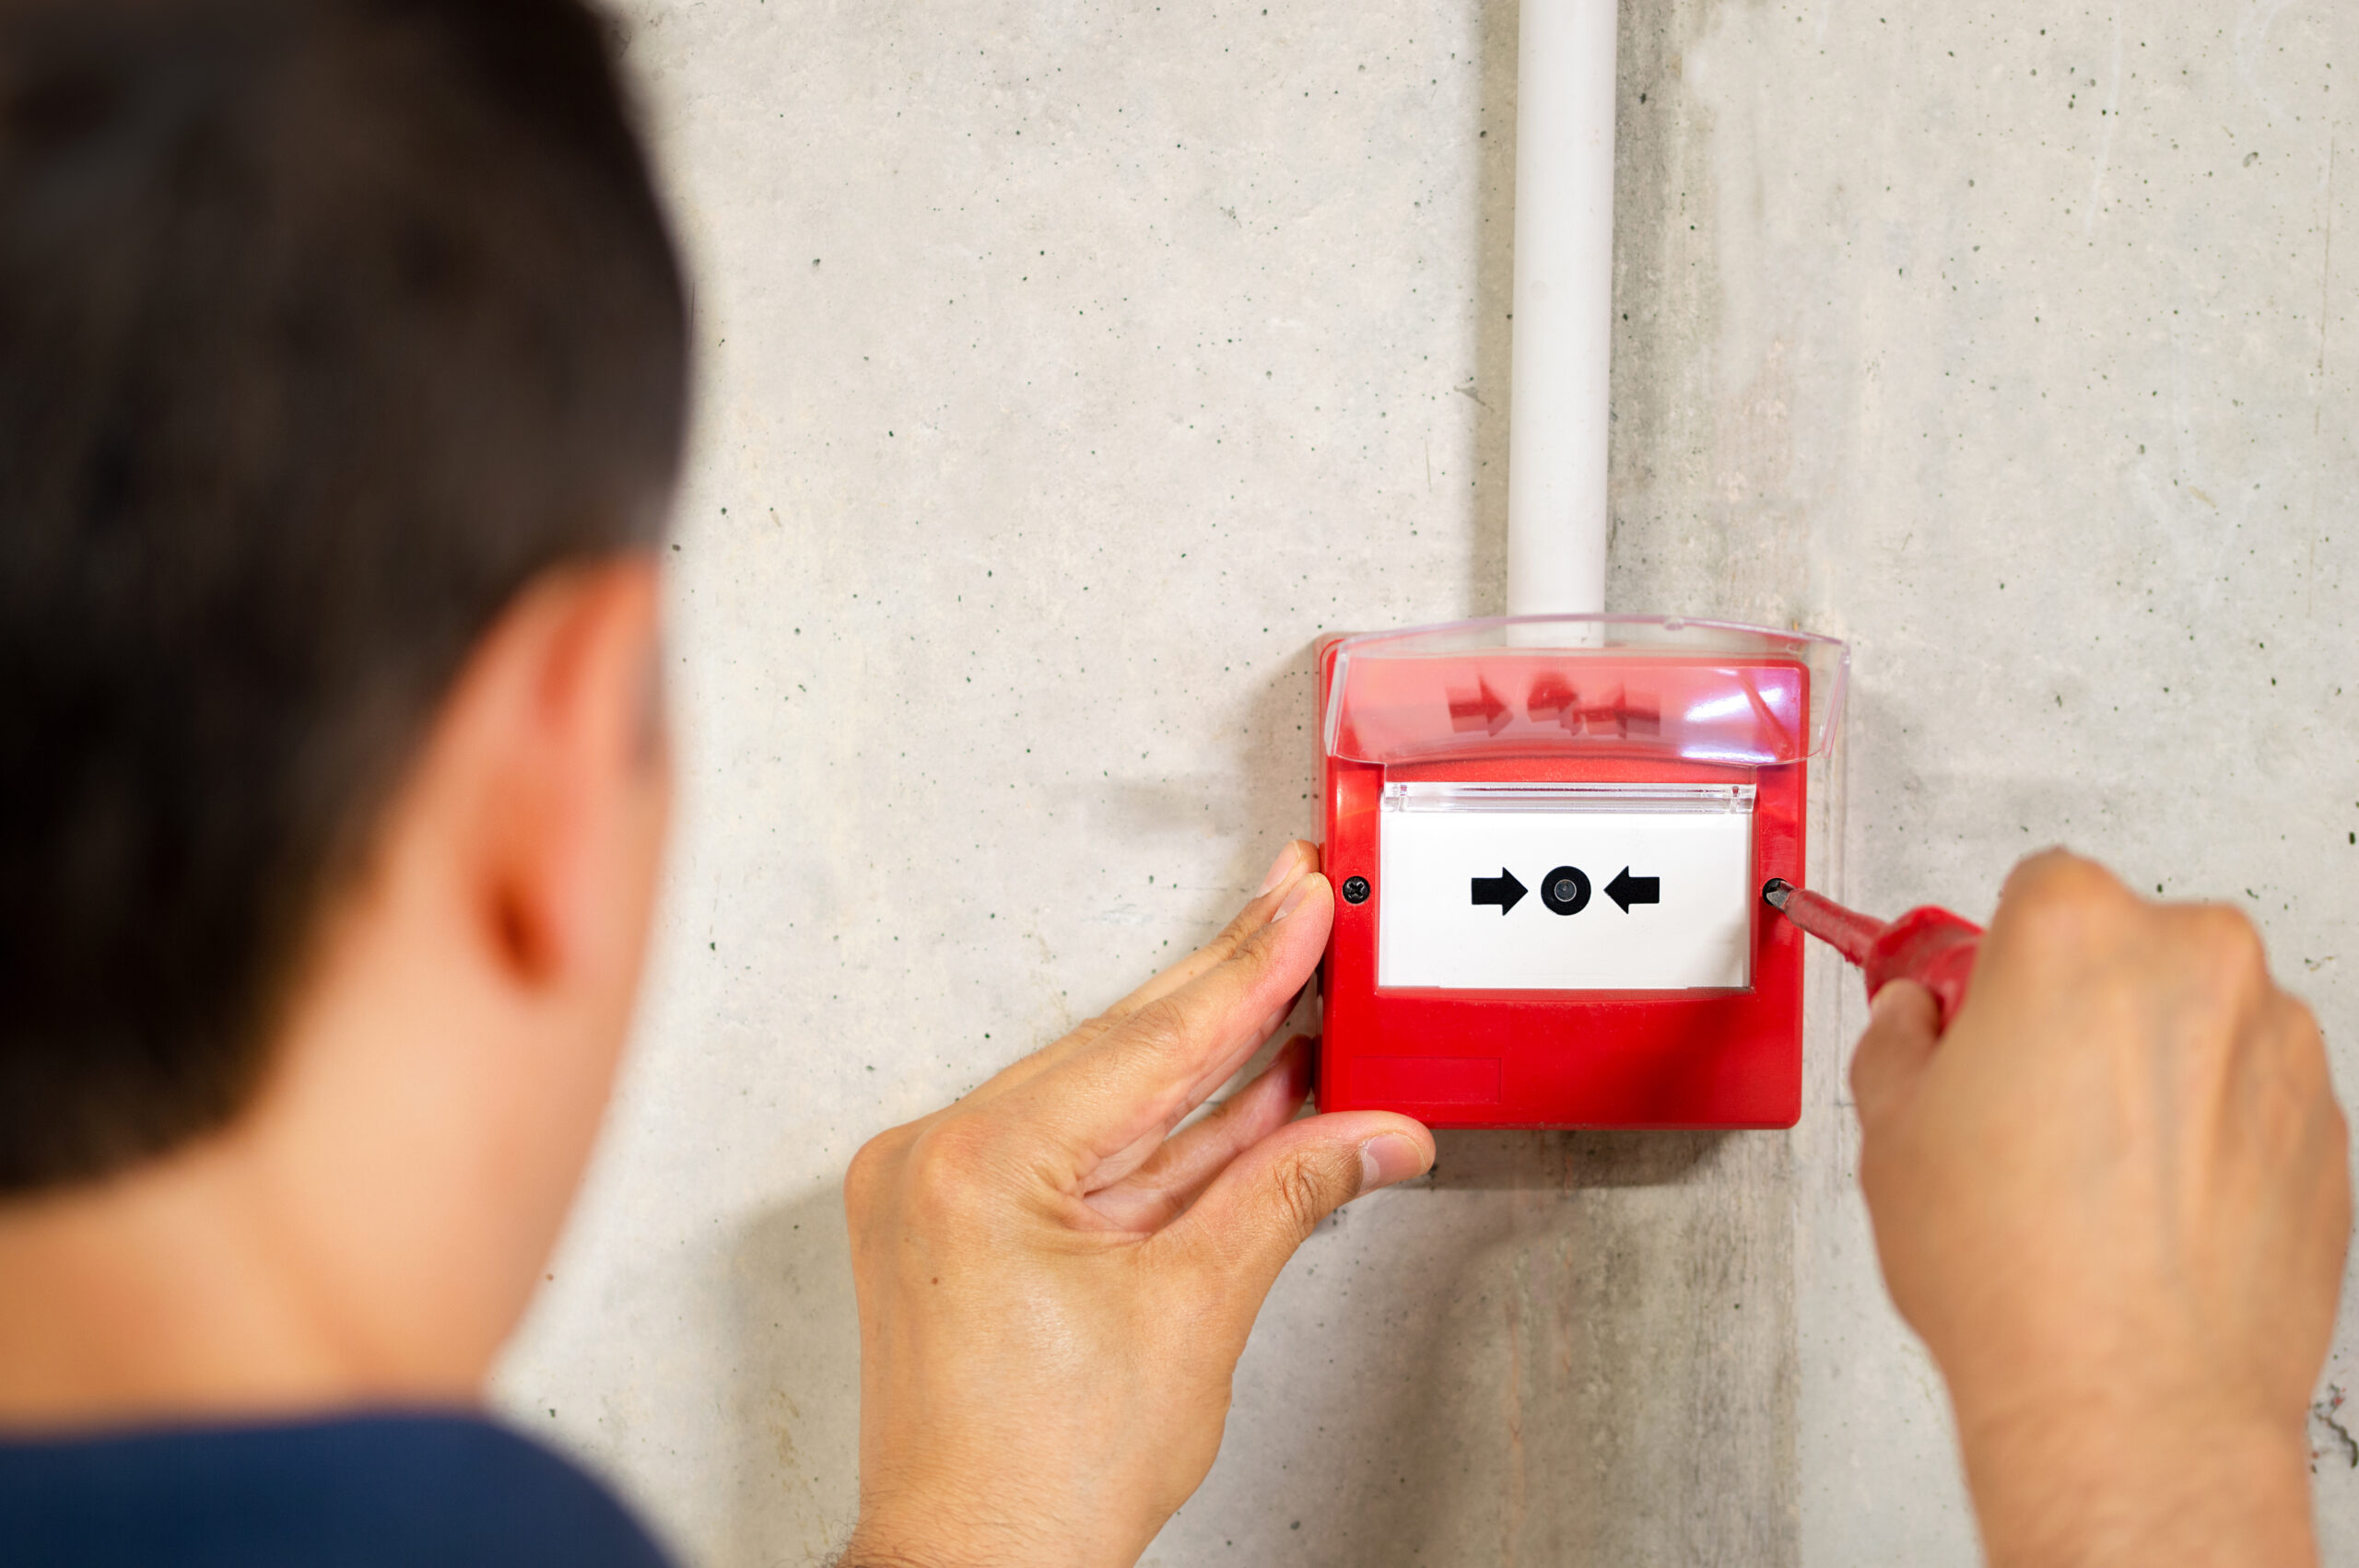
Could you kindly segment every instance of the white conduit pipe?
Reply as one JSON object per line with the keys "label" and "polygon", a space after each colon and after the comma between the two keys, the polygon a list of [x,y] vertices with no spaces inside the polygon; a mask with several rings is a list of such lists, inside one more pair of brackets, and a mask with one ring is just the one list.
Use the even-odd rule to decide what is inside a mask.
{"label": "white conduit pipe", "polygon": [[1608,400],[1611,342],[1615,92],[1616,0],[1522,0],[1520,21],[1508,486],[1508,609],[1510,614],[1602,612],[1607,537]]}

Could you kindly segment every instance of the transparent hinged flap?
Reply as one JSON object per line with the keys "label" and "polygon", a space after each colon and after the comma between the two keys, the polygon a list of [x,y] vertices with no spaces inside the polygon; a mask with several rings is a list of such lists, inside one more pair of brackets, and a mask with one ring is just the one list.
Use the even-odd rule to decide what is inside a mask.
{"label": "transparent hinged flap", "polygon": [[1330,755],[1351,761],[1385,765],[1460,757],[1575,754],[1667,758],[1735,766],[1774,766],[1804,761],[1824,752],[1839,720],[1849,656],[1842,641],[1812,634],[1666,617],[1585,615],[1492,618],[1353,637],[1337,644],[1327,705],[1325,743]]}

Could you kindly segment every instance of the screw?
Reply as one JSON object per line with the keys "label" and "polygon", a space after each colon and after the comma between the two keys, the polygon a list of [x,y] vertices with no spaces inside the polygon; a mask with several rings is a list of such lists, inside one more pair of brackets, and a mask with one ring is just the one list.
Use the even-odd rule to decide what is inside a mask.
{"label": "screw", "polygon": [[1344,880],[1341,890],[1344,897],[1347,903],[1356,906],[1365,902],[1370,895],[1370,885],[1366,877],[1356,875]]}

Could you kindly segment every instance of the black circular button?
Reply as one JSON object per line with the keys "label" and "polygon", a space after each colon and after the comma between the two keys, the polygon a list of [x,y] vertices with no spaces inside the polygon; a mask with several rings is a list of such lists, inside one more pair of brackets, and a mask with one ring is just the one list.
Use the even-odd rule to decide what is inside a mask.
{"label": "black circular button", "polygon": [[1341,891],[1345,902],[1354,905],[1363,904],[1368,897],[1371,890],[1368,881],[1363,876],[1355,875],[1345,879],[1342,884]]}
{"label": "black circular button", "polygon": [[1560,866],[1547,872],[1541,884],[1541,895],[1544,905],[1556,915],[1568,916],[1579,913],[1590,901],[1591,891],[1590,880],[1579,869],[1569,866]]}

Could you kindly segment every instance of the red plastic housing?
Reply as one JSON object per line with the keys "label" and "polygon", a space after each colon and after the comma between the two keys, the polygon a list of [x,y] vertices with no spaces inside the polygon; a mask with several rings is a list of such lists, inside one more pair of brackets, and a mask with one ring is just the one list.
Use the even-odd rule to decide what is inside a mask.
{"label": "red plastic housing", "polygon": [[[1436,989],[1378,987],[1378,941],[1387,883],[1380,860],[1379,798],[1388,780],[1698,782],[1755,785],[1752,887],[1775,875],[1804,883],[1810,670],[1797,661],[1771,658],[1687,658],[1614,649],[1583,653],[1559,680],[1545,655],[1502,648],[1427,659],[1362,675],[1360,725],[1332,721],[1338,638],[1320,647],[1324,872],[1336,888],[1364,877],[1364,900],[1336,899],[1333,931],[1321,971],[1323,1033],[1316,1095],[1322,1109],[1394,1109],[1439,1128],[1787,1128],[1801,1112],[1802,933],[1755,906],[1749,989],[1653,992]],[[1707,688],[1739,690],[1757,712],[1761,734],[1795,736],[1793,746],[1724,748],[1725,761],[1667,753],[1658,739],[1676,716],[1716,715],[1729,705],[1681,697]],[[1421,751],[1409,731],[1421,723],[1434,741]],[[1387,723],[1402,733],[1371,738],[1366,731]]]}

